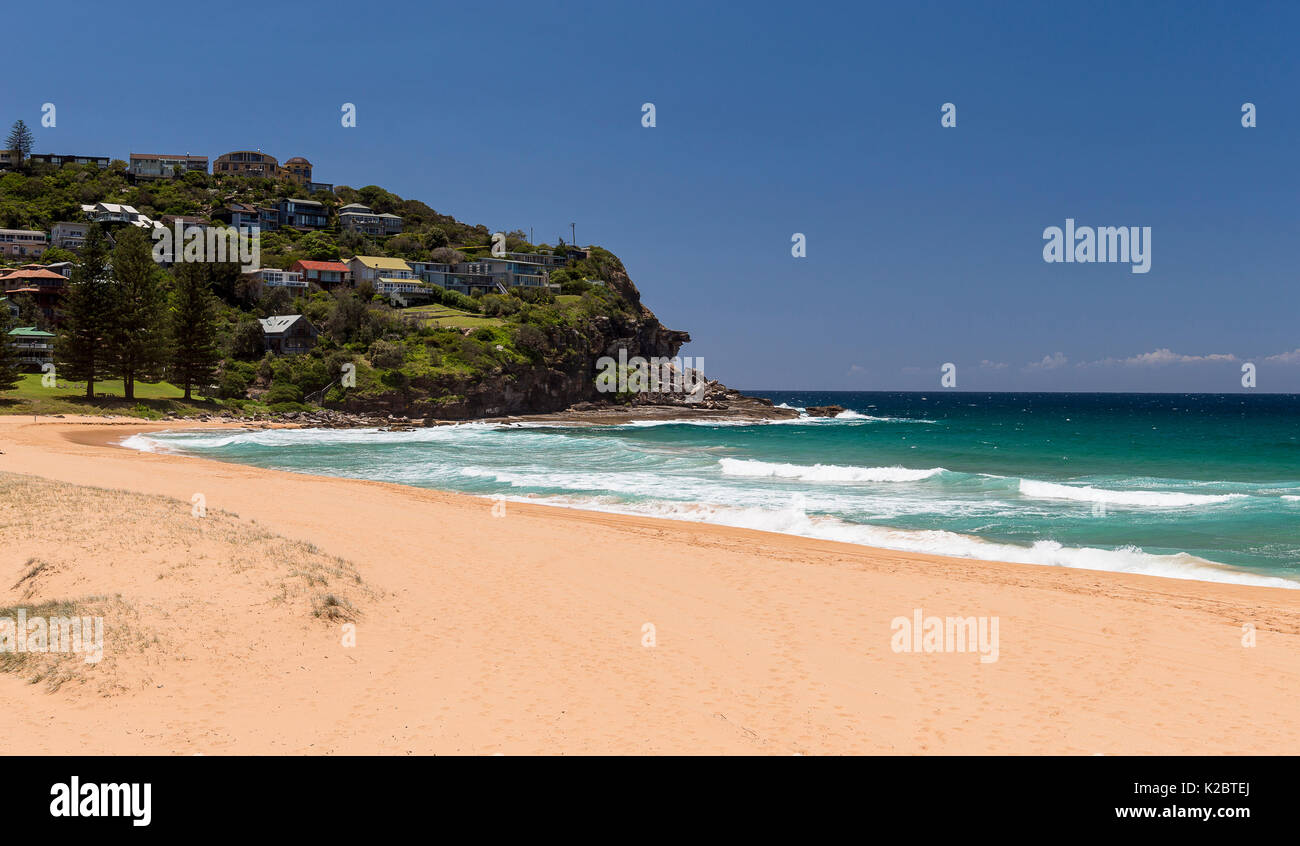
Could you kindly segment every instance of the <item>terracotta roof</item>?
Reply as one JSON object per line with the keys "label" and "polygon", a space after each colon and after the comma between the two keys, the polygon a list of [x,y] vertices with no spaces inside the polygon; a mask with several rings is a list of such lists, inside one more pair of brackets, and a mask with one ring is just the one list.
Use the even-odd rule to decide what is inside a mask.
{"label": "terracotta roof", "polygon": [[340,261],[328,261],[298,260],[296,264],[301,265],[303,269],[307,270],[324,271],[340,271],[345,272],[350,270],[350,266]]}
{"label": "terracotta roof", "polygon": [[6,281],[21,279],[26,280],[38,280],[42,279],[57,280],[62,282],[66,282],[68,278],[56,272],[43,269],[33,270],[20,269],[11,273],[4,277]]}

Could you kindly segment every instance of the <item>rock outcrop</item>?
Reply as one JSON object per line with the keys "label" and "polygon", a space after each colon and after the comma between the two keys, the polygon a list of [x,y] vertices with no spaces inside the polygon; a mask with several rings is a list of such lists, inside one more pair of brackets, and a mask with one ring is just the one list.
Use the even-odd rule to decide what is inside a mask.
{"label": "rock outcrop", "polygon": [[346,397],[336,408],[345,413],[372,418],[394,416],[424,421],[498,418],[561,412],[575,406],[613,410],[629,407],[667,406],[716,412],[751,410],[755,416],[783,417],[787,409],[773,409],[770,402],[747,398],[714,381],[705,384],[702,395],[689,398],[681,392],[639,393],[620,399],[596,389],[597,363],[604,356],[615,358],[673,359],[690,339],[688,332],[665,328],[650,309],[642,305],[638,289],[621,268],[612,274],[608,284],[631,308],[615,314],[593,316],[582,329],[563,327],[552,330],[542,363],[503,366],[489,372],[460,377],[411,378],[409,386],[378,395]]}

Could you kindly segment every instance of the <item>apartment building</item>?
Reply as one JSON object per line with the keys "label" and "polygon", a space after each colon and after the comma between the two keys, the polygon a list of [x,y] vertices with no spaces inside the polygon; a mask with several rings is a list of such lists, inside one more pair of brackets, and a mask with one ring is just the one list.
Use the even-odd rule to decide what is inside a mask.
{"label": "apartment building", "polygon": [[208,173],[208,156],[138,154],[130,153],[127,171],[138,178],[173,178],[188,172],[197,172]]}
{"label": "apartment building", "polygon": [[79,250],[84,246],[87,233],[91,224],[87,222],[76,222],[60,221],[51,225],[50,240],[53,245],[62,249]]}
{"label": "apartment building", "polygon": [[280,225],[303,229],[320,229],[328,226],[328,213],[324,205],[318,201],[301,199],[286,199],[280,201],[278,205],[278,218]]}
{"label": "apartment building", "polygon": [[10,170],[17,166],[18,162],[18,157],[16,151],[7,150],[0,150],[0,170]]}
{"label": "apartment building", "polygon": [[38,256],[42,254],[48,246],[47,237],[44,232],[32,230],[0,229],[0,256],[7,258]]}
{"label": "apartment building", "polygon": [[562,254],[505,252],[500,258],[527,264],[534,264],[549,268],[562,267],[567,264],[568,256]]}
{"label": "apartment building", "polygon": [[387,213],[383,214],[375,214],[371,208],[359,203],[351,203],[339,208],[339,218],[340,226],[343,230],[359,232],[369,235],[381,237],[399,234],[402,230],[403,219],[399,216]]}
{"label": "apartment building", "polygon": [[455,268],[457,272],[491,276],[501,282],[506,288],[521,287],[542,288],[553,287],[558,289],[558,285],[552,286],[549,280],[549,267],[536,262],[502,258],[489,257],[459,264]]}
{"label": "apartment building", "polygon": [[287,160],[281,169],[283,177],[297,184],[305,187],[312,182],[312,163],[303,157],[297,156]]}
{"label": "apartment building", "polygon": [[49,164],[58,167],[68,164],[86,165],[91,163],[101,169],[106,169],[109,165],[110,157],[94,156],[47,154],[33,154],[28,158],[33,162],[37,162]]}
{"label": "apartment building", "polygon": [[458,271],[442,274],[440,280],[430,280],[433,284],[437,284],[448,290],[468,295],[479,293],[500,293],[504,288],[499,278],[491,275],[463,272]]}
{"label": "apartment building", "polygon": [[213,163],[212,168],[213,175],[234,174],[253,177],[261,177],[275,179],[281,175],[278,161],[275,157],[256,151],[244,150],[220,155]]}

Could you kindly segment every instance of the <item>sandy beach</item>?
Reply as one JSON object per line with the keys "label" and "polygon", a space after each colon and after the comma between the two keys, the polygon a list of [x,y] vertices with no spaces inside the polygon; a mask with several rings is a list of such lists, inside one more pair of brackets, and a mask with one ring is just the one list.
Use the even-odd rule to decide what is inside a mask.
{"label": "sandy beach", "polygon": [[[97,666],[63,663],[58,674],[0,673],[0,695],[6,706],[0,749],[10,754],[983,754],[1299,754],[1300,730],[1300,591],[924,556],[731,528],[509,503],[494,513],[491,500],[374,482],[314,477],[120,448],[114,444],[134,432],[176,427],[124,420],[1,417],[0,607],[69,601],[104,610],[107,657]],[[967,652],[895,652],[891,620],[923,615],[998,618],[997,661]],[[355,647],[342,644],[347,623],[355,623]],[[201,494],[207,515],[193,517],[194,494]],[[1242,646],[1246,624],[1254,626],[1255,646]]]}

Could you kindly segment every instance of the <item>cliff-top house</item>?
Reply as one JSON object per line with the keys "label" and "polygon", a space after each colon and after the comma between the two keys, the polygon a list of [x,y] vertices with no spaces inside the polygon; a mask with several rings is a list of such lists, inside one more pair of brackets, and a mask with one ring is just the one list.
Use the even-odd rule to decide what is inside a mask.
{"label": "cliff-top house", "polygon": [[137,178],[151,179],[160,178],[173,178],[188,172],[198,172],[207,173],[209,159],[205,156],[150,154],[142,154],[130,153],[127,171]]}
{"label": "cliff-top house", "polygon": [[339,208],[339,222],[342,229],[380,237],[398,234],[402,231],[403,220],[400,216],[387,213],[377,215],[371,208],[359,203],[349,203]]}

